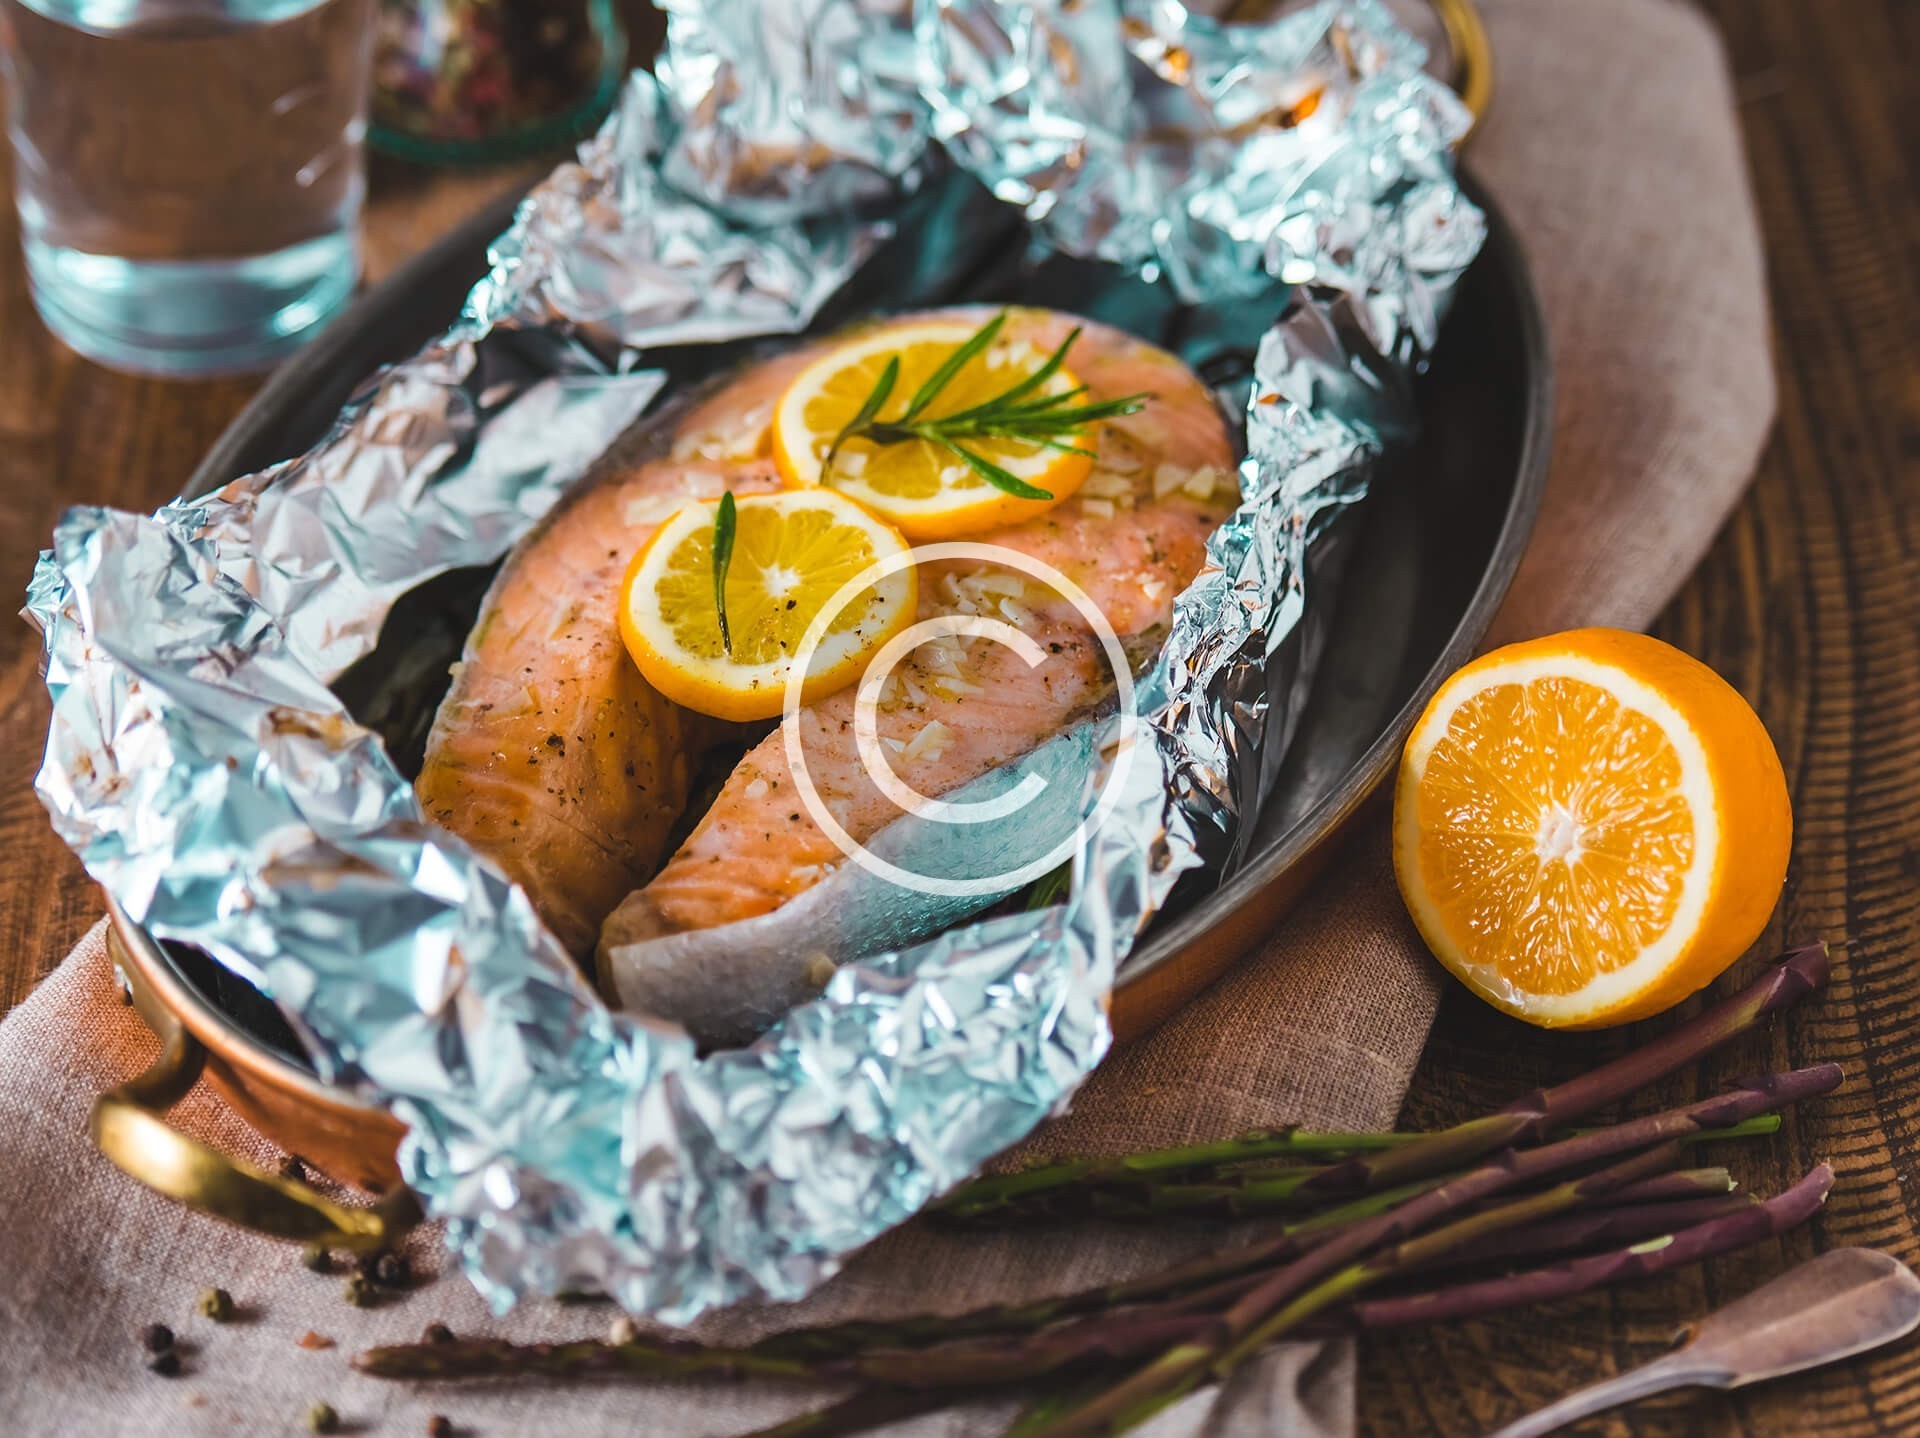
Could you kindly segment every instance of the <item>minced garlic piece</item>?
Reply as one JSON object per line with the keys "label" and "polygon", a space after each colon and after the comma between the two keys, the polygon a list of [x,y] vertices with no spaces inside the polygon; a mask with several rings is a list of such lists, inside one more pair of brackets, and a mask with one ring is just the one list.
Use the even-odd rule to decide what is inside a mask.
{"label": "minced garlic piece", "polygon": [[904,757],[913,760],[936,760],[950,748],[955,738],[954,732],[939,720],[932,720],[922,727],[904,749]]}

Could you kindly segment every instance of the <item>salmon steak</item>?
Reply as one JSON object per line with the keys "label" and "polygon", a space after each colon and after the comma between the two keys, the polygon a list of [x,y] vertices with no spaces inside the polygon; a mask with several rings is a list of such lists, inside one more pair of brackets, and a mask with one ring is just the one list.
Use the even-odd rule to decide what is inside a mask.
{"label": "salmon steak", "polygon": [[[513,550],[486,596],[433,728],[417,790],[427,815],[497,863],[520,886],[550,929],[583,960],[598,949],[604,988],[659,1012],[626,974],[651,941],[748,922],[764,944],[769,917],[850,862],[841,840],[864,844],[924,799],[937,799],[1026,754],[1110,700],[1116,682],[1101,638],[1080,608],[1041,579],[991,559],[947,559],[918,566],[918,620],[973,616],[1012,626],[1033,642],[1026,656],[989,637],[947,636],[913,647],[877,685],[842,689],[803,707],[794,720],[813,804],[802,798],[781,727],[720,722],[669,702],[650,686],[623,645],[618,621],[622,575],[656,528],[684,503],[780,490],[769,430],[775,405],[796,375],[845,336],[797,348],[749,368],[657,427],[653,456],[595,470]],[[1207,538],[1238,504],[1234,444],[1213,393],[1173,355],[1114,328],[1048,310],[1011,309],[997,341],[1053,352],[1080,326],[1068,363],[1088,402],[1146,395],[1139,411],[1093,424],[1079,441],[1094,457],[1077,490],[1036,517],[969,536],[972,542],[1025,556],[1066,576],[1097,609],[1134,663],[1154,653],[1170,625],[1174,597],[1200,572]],[[747,746],[696,823],[686,827],[703,756]],[[997,310],[967,308],[914,317],[985,323]],[[869,704],[865,755],[857,702]],[[817,808],[835,821],[838,837],[816,821]],[[698,1014],[666,1013],[696,1029]]]}

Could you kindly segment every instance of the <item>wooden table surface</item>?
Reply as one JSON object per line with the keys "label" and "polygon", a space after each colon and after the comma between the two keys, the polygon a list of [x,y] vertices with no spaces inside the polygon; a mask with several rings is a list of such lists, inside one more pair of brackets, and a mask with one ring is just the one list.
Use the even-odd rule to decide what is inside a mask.
{"label": "wooden table surface", "polygon": [[[1779,425],[1748,498],[1657,630],[1718,668],[1754,701],[1778,743],[1793,788],[1797,823],[1791,878],[1775,930],[1796,939],[1823,935],[1847,947],[1831,992],[1743,1048],[1668,1083],[1661,1103],[1683,1101],[1760,1068],[1837,1058],[1850,1072],[1843,1090],[1789,1119],[1777,1141],[1749,1146],[1736,1160],[1754,1188],[1774,1192],[1823,1157],[1841,1172],[1833,1201],[1806,1230],[1689,1272],[1506,1320],[1458,1325],[1365,1345],[1360,1370],[1362,1429],[1373,1434],[1478,1434],[1563,1392],[1659,1352],[1678,1324],[1822,1248],[1864,1243],[1920,1261],[1920,977],[1920,390],[1913,269],[1920,252],[1920,131],[1914,73],[1920,58],[1920,7],[1891,0],[1708,0],[1728,39],[1771,264],[1781,386]],[[248,379],[186,385],[122,378],[72,357],[44,333],[26,299],[10,205],[0,227],[0,579],[18,594],[60,508],[82,502],[149,510],[172,493],[256,387]],[[19,1001],[100,914],[100,900],[30,793],[49,717],[30,630],[6,622],[0,640],[0,1012]],[[1749,1394],[1657,1400],[1580,1430],[1596,1434],[1920,1434],[1920,1342]],[[1622,1049],[1625,1038],[1546,1036],[1503,1019],[1457,990],[1448,996],[1404,1115],[1410,1126],[1441,1125]],[[377,168],[369,234],[371,269],[378,275],[521,174],[434,178]]]}

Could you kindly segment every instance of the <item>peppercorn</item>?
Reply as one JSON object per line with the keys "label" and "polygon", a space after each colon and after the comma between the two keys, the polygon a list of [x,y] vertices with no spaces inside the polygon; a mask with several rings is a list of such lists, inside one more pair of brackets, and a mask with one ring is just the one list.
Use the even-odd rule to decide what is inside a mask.
{"label": "peppercorn", "polygon": [[323,1402],[317,1402],[310,1406],[307,1415],[307,1425],[310,1431],[316,1434],[330,1434],[336,1432],[339,1426],[339,1415],[331,1405]]}
{"label": "peppercorn", "polygon": [[167,1377],[177,1376],[181,1371],[181,1359],[178,1351],[170,1348],[151,1357],[147,1365],[150,1371],[160,1376]]}
{"label": "peppercorn", "polygon": [[333,1256],[325,1246],[313,1242],[304,1248],[302,1258],[304,1266],[315,1273],[324,1274],[331,1273],[333,1269]]}
{"label": "peppercorn", "polygon": [[278,1165],[278,1175],[284,1179],[304,1183],[308,1178],[308,1171],[302,1160],[297,1155],[287,1154],[282,1157]]}
{"label": "peppercorn", "polygon": [[372,1267],[371,1276],[376,1283],[385,1288],[397,1290],[405,1288],[411,1284],[412,1276],[410,1264],[404,1256],[389,1251],[380,1253]]}
{"label": "peppercorn", "polygon": [[374,1283],[363,1273],[353,1273],[348,1279],[344,1287],[343,1294],[346,1302],[356,1307],[364,1308],[373,1306],[378,1299]]}
{"label": "peppercorn", "polygon": [[453,1423],[444,1415],[436,1414],[428,1417],[426,1429],[429,1438],[450,1438],[454,1431]]}
{"label": "peppercorn", "polygon": [[202,1291],[197,1300],[196,1306],[199,1313],[217,1323],[227,1323],[234,1317],[235,1305],[231,1296],[224,1288],[212,1287]]}
{"label": "peppercorn", "polygon": [[432,1345],[440,1345],[449,1344],[455,1341],[455,1335],[444,1322],[435,1321],[429,1323],[423,1331],[422,1342]]}
{"label": "peppercorn", "polygon": [[175,1335],[168,1325],[160,1323],[151,1323],[144,1328],[141,1335],[142,1345],[148,1353],[157,1355],[172,1349],[175,1343]]}

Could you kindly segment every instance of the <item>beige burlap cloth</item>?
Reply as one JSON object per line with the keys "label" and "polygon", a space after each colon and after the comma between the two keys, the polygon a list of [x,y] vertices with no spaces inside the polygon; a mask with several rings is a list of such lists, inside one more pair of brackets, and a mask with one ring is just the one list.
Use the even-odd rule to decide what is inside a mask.
{"label": "beige burlap cloth", "polygon": [[[1651,619],[1700,556],[1744,486],[1771,420],[1773,398],[1763,271],[1724,59],[1705,22],[1666,0],[1614,0],[1577,6],[1487,0],[1500,91],[1470,160],[1519,227],[1544,299],[1558,371],[1559,409],[1551,487],[1533,545],[1499,627],[1503,638],[1591,621],[1638,627]],[[89,1149],[82,1130],[91,1098],[148,1063],[154,1042],[113,992],[98,930],[0,1028],[0,1427],[12,1434],[274,1433],[297,1429],[310,1402],[330,1401],[354,1431],[414,1434],[438,1411],[475,1433],[722,1435],[778,1419],[817,1399],[797,1390],[714,1384],[414,1388],[354,1376],[344,1361],[354,1347],[415,1336],[428,1320],[518,1336],[575,1336],[604,1327],[610,1312],[540,1305],[496,1322],[460,1278],[447,1275],[391,1305],[363,1313],[342,1303],[339,1280],[310,1275],[290,1250],[189,1215],[125,1179]],[[1115,1055],[1038,1144],[1049,1150],[1119,1150],[1291,1120],[1327,1127],[1390,1125],[1428,1030],[1441,979],[1407,924],[1375,831],[1262,949],[1155,1035]],[[809,1317],[956,1307],[1093,1280],[1219,1240],[1220,1233],[1096,1230],[1038,1238],[961,1237],[908,1230],[880,1242],[802,1311]],[[1340,1434],[1352,1429],[1354,1357],[1347,1344],[1283,1348],[1218,1392],[1202,1392],[1150,1425],[1153,1435]],[[197,1093],[176,1112],[181,1123],[235,1150],[273,1157],[211,1098]],[[146,1373],[134,1336],[150,1321],[167,1321],[193,1345],[181,1378]],[[984,1403],[915,1424],[917,1434],[981,1434],[1009,1410]],[[242,1322],[218,1327],[192,1314],[194,1293],[217,1283],[240,1302]],[[723,1318],[713,1331],[738,1335],[793,1316]],[[331,1350],[298,1346],[309,1330],[337,1341]],[[428,1239],[417,1246],[427,1267],[439,1265]]]}

